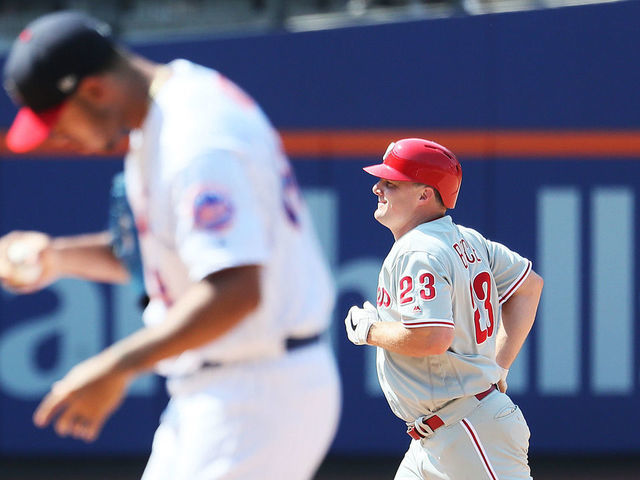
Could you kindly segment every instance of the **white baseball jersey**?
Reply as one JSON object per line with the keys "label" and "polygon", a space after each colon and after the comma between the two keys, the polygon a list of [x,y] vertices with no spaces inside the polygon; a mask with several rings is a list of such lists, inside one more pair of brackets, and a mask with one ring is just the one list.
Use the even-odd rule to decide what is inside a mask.
{"label": "white baseball jersey", "polygon": [[455,329],[455,337],[448,351],[443,354],[417,358],[390,352],[381,348],[377,350],[377,367],[380,384],[393,412],[407,422],[434,411],[450,400],[482,392],[499,380],[501,372],[495,361],[496,353],[496,333],[501,322],[501,304],[509,298],[531,271],[531,262],[498,243],[490,241],[474,230],[455,225],[449,215],[439,219],[420,225],[397,240],[384,262],[380,273],[377,297],[378,314],[382,321],[401,322],[407,328],[437,326]]}
{"label": "white baseball jersey", "polygon": [[203,361],[232,362],[277,356],[284,350],[284,338],[308,336],[325,330],[333,307],[334,293],[327,266],[321,256],[308,213],[300,195],[290,165],[283,152],[279,137],[257,104],[239,88],[216,71],[182,60],[169,63],[172,74],[155,96],[142,127],[130,134],[130,149],[125,164],[127,192],[139,231],[146,289],[151,299],[143,317],[147,325],[164,321],[167,310],[192,284],[217,271],[244,265],[262,265],[262,299],[259,308],[223,337],[203,347],[160,362],[158,372],[170,375],[183,375],[197,369]]}

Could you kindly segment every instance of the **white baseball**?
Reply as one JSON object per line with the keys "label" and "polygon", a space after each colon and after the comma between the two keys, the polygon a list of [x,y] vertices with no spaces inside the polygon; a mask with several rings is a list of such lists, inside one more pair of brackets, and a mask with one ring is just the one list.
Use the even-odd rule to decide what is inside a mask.
{"label": "white baseball", "polygon": [[18,265],[25,262],[28,256],[29,256],[30,250],[24,242],[18,241],[14,241],[8,246],[6,254],[9,261],[15,265]]}
{"label": "white baseball", "polygon": [[25,242],[15,241],[8,246],[6,254],[7,258],[12,264],[14,273],[13,276],[15,281],[24,284],[30,284],[36,282],[41,275],[42,271],[42,267],[39,262],[33,260],[35,253],[29,245]]}

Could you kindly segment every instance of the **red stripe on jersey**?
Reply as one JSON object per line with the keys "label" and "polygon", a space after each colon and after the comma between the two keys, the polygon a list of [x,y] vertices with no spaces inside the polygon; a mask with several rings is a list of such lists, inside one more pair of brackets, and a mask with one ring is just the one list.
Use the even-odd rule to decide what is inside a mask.
{"label": "red stripe on jersey", "polygon": [[505,302],[519,287],[526,278],[530,272],[533,264],[529,261],[527,266],[524,272],[514,283],[508,290],[507,292],[500,297],[499,302],[501,304]]}
{"label": "red stripe on jersey", "polygon": [[497,474],[495,472],[474,429],[473,428],[466,418],[461,419],[461,423],[467,432],[468,435],[472,441],[476,450],[480,457],[487,472],[490,476],[492,480],[498,480]]}
{"label": "red stripe on jersey", "polygon": [[403,325],[408,328],[420,327],[429,326],[442,326],[451,328],[455,328],[455,324],[453,322],[439,321],[429,321],[412,323],[408,323],[403,320]]}

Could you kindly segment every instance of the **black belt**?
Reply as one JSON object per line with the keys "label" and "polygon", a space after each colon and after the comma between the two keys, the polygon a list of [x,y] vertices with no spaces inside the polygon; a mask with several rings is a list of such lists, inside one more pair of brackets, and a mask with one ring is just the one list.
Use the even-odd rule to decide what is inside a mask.
{"label": "black belt", "polygon": [[287,351],[292,351],[304,347],[312,345],[320,341],[323,335],[319,333],[308,337],[299,337],[297,338],[293,337],[289,337],[285,339],[285,347]]}
{"label": "black belt", "polygon": [[[305,347],[313,345],[319,342],[323,337],[323,333],[319,333],[314,335],[306,337],[287,337],[285,340],[285,350],[289,352]],[[206,361],[202,363],[201,368],[213,368],[221,366],[225,364],[222,362],[210,361]]]}

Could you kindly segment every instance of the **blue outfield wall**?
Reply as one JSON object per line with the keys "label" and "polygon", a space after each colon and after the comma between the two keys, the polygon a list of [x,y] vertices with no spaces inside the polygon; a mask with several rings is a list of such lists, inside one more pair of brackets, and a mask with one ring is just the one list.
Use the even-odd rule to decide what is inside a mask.
{"label": "blue outfield wall", "polygon": [[[640,129],[640,69],[634,52],[640,42],[640,1],[539,11],[443,19],[305,33],[260,35],[132,46],[136,50],[160,62],[183,56],[218,69],[250,91],[280,129],[421,130],[461,130],[478,129],[566,131],[571,130],[627,131]],[[510,393],[524,410],[532,432],[531,453],[640,453],[640,437],[634,434],[638,416],[640,370],[636,351],[640,341],[637,325],[638,246],[640,158],[590,157],[509,157],[478,153],[461,157],[464,180],[454,219],[514,248],[532,260],[547,282],[536,325],[510,375]],[[89,446],[32,427],[31,414],[46,389],[76,363],[141,325],[132,289],[65,280],[39,293],[22,297],[0,293],[0,454],[146,453],[166,399],[161,381],[150,375],[135,383],[126,402],[106,426],[101,439]],[[375,201],[371,191],[372,179],[360,169],[378,158],[339,156],[292,158],[332,267],[339,291],[332,334],[344,385],[343,415],[333,452],[401,455],[408,443],[403,423],[391,414],[375,379],[374,348],[356,348],[344,338],[342,319],[349,306],[375,296],[378,268],[392,243],[391,234],[372,219]],[[56,235],[100,230],[106,225],[108,189],[112,175],[122,168],[119,159],[6,158],[0,164],[0,234],[15,229],[40,229]],[[0,97],[0,126],[8,126],[14,110],[6,96]]]}

